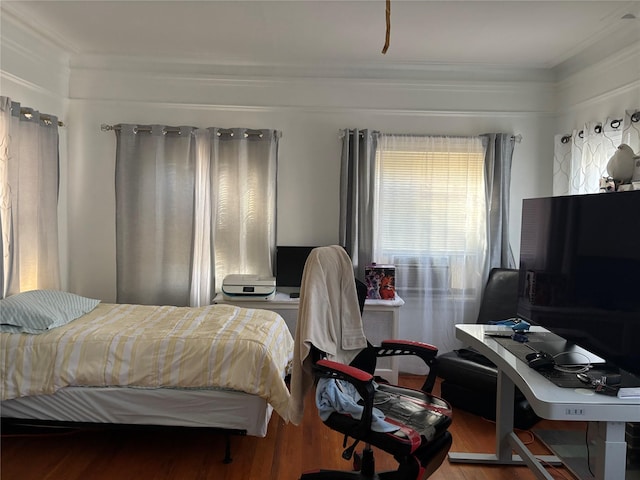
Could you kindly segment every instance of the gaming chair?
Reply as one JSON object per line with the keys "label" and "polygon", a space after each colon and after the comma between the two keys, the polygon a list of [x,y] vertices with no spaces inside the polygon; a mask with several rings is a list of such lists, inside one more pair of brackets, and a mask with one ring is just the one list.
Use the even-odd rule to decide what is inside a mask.
{"label": "gaming chair", "polygon": [[[332,412],[322,421],[330,428],[344,434],[346,448],[349,438],[353,439],[351,445],[345,449],[342,456],[347,460],[351,459],[359,442],[366,444],[362,454],[357,454],[351,471],[318,470],[304,473],[300,480],[350,479],[411,480],[426,479],[440,466],[447,454],[452,442],[451,435],[447,430],[451,422],[452,411],[447,402],[430,394],[436,378],[436,347],[423,343],[410,341],[386,340],[379,346],[368,345],[348,365],[327,359],[325,354],[314,346],[311,350],[314,374],[317,382],[322,378],[341,381],[353,385],[361,398],[360,404],[364,407],[359,418],[349,413]],[[415,390],[388,384],[374,376],[376,358],[394,355],[415,355],[422,359],[429,368],[429,373],[421,390]],[[397,470],[376,474],[372,445],[393,455],[398,464]],[[359,306],[362,313],[366,296],[366,285],[353,278],[353,271],[351,266],[351,281],[355,282]],[[379,420],[382,416],[387,425],[391,424],[396,430],[388,433],[372,430],[372,420],[375,415]],[[304,284],[300,297],[305,294]]]}
{"label": "gaming chair", "polygon": [[[441,379],[440,393],[446,401],[455,407],[494,421],[496,416],[497,367],[485,357],[470,347],[452,351],[438,355],[438,375]],[[490,272],[483,294],[477,323],[481,324],[496,320],[505,320],[516,316],[518,299],[518,269],[493,268]],[[528,430],[540,420],[520,390],[516,387],[514,399],[514,427]]]}

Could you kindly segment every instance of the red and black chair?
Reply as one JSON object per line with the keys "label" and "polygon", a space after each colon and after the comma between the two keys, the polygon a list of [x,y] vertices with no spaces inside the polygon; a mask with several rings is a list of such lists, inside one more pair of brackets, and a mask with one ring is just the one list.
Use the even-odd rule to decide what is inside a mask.
{"label": "red and black chair", "polygon": [[[427,478],[443,463],[453,441],[447,427],[451,424],[452,412],[448,403],[430,393],[434,385],[436,377],[437,347],[423,343],[410,341],[387,340],[379,346],[368,345],[348,366],[323,358],[322,352],[314,351],[314,373],[317,379],[322,377],[341,380],[351,383],[362,398],[363,413],[360,419],[336,412],[331,413],[324,422],[328,427],[345,435],[343,458],[351,460],[357,445],[361,442],[365,444],[362,454],[355,454],[352,471],[320,470],[304,473],[301,480],[342,479],[414,480]],[[397,355],[414,355],[422,359],[430,369],[421,390],[416,390],[388,384],[384,380],[374,377],[376,358]],[[376,474],[372,446],[392,454],[399,465],[396,470]],[[391,433],[383,433],[372,430],[371,425],[374,406],[384,414],[385,421],[398,426],[398,430]],[[361,310],[366,296],[366,290],[360,282],[356,281]]]}

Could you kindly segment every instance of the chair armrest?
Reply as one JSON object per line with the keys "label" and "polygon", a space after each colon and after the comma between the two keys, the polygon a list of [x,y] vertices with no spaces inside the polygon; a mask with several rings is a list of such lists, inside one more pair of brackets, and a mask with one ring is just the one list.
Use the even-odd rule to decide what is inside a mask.
{"label": "chair armrest", "polygon": [[348,381],[356,386],[360,383],[366,383],[373,380],[373,376],[366,372],[355,367],[336,362],[326,359],[321,359],[315,363],[315,370],[324,377],[331,378],[335,378]]}
{"label": "chair armrest", "polygon": [[432,345],[422,342],[403,340],[384,340],[377,349],[376,356],[381,357],[407,355],[412,355],[420,357],[429,369],[429,372],[422,387],[423,392],[431,393],[437,376],[437,358],[438,348]]}
{"label": "chair armrest", "polygon": [[364,402],[362,417],[356,429],[364,434],[371,431],[372,414],[374,401],[375,389],[373,376],[366,372],[357,368],[340,363],[325,359],[322,359],[315,363],[313,368],[316,376],[327,378],[331,378],[346,381],[354,385]]}
{"label": "chair armrest", "polygon": [[427,362],[437,356],[438,351],[437,347],[423,342],[391,339],[382,341],[379,350],[386,350],[383,354],[379,353],[378,356],[407,355],[416,355],[422,358]]}

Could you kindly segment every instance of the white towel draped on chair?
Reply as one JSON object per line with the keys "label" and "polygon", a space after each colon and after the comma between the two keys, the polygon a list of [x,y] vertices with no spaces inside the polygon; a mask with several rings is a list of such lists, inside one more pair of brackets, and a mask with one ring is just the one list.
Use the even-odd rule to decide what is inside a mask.
{"label": "white towel draped on chair", "polygon": [[304,397],[313,384],[312,363],[310,355],[312,345],[326,354],[328,359],[342,363],[349,364],[361,350],[367,346],[362,326],[362,321],[357,297],[352,263],[345,250],[339,245],[315,248],[307,258],[301,284],[300,301],[295,338],[294,359],[291,380],[291,392],[290,419],[295,425],[301,422],[304,409]]}

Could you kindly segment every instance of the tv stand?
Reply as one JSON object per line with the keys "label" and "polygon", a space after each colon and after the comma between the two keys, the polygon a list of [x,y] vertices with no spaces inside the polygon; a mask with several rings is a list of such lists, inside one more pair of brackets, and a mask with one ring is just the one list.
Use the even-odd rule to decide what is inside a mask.
{"label": "tv stand", "polygon": [[[550,420],[585,421],[594,423],[593,438],[590,457],[594,464],[592,477],[583,462],[580,468],[573,467],[569,462],[563,462],[578,478],[602,480],[624,480],[626,460],[625,422],[640,422],[640,398],[622,399],[606,395],[590,394],[584,389],[562,388],[556,386],[511,353],[493,338],[487,335],[491,330],[491,325],[456,325],[456,337],[477,350],[498,367],[495,453],[449,453],[450,462],[497,464],[526,464],[538,479],[553,480],[552,476],[545,470],[540,461],[555,463],[563,460],[558,456],[534,456],[513,431],[513,402],[515,386],[522,392],[537,415]],[[546,332],[541,327],[532,327],[532,332]]]}

